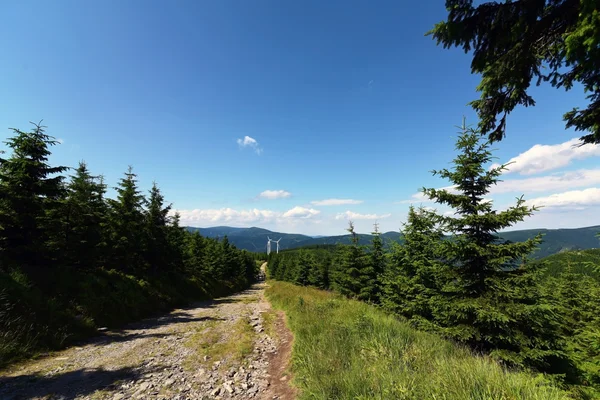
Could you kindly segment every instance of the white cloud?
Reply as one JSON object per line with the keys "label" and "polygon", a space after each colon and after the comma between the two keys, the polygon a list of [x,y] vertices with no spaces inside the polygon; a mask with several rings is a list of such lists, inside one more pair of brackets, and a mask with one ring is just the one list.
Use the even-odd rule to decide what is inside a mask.
{"label": "white cloud", "polygon": [[[512,164],[507,167],[510,172],[526,175],[534,174],[555,169],[569,165],[573,160],[586,158],[594,156],[600,156],[600,145],[596,144],[589,144],[579,147],[580,141],[577,137],[566,142],[554,145],[544,145],[536,144],[528,150],[509,160]],[[498,166],[498,164],[494,164],[492,167]]]}
{"label": "white cloud", "polygon": [[373,220],[389,218],[391,215],[390,213],[378,215],[376,214],[362,214],[354,212],[348,210],[342,213],[338,213],[334,219],[340,220],[344,219],[351,220]]}
{"label": "white cloud", "polygon": [[296,206],[283,214],[283,217],[288,218],[310,218],[320,213],[320,211],[311,208],[311,209],[306,208],[298,206]]}
{"label": "white cloud", "polygon": [[241,226],[251,224],[282,222],[298,218],[307,219],[318,215],[320,211],[313,209],[309,209],[297,206],[285,212],[261,209],[256,209],[238,210],[230,208],[210,209],[177,210],[173,210],[172,215],[176,212],[180,213],[182,225],[186,225],[195,226],[221,224],[225,223],[235,226]]}
{"label": "white cloud", "polygon": [[574,188],[596,185],[600,185],[600,169],[581,169],[583,170],[572,171],[544,176],[521,179],[505,180],[490,188],[491,194],[497,194],[515,192],[525,193],[532,192],[555,191],[562,191]]}
{"label": "white cloud", "polygon": [[[571,191],[553,194],[549,196],[535,198],[526,201],[529,204],[551,208],[560,207],[568,207],[576,209],[584,209],[591,206],[600,205],[600,188],[586,188],[588,189]],[[594,223],[590,220],[590,224]]]}
{"label": "white cloud", "polygon": [[291,193],[287,191],[283,190],[265,190],[258,195],[259,198],[270,199],[278,199],[287,198],[291,197]]}
{"label": "white cloud", "polygon": [[182,224],[195,226],[198,224],[211,223],[230,223],[237,225],[258,222],[263,222],[270,221],[278,217],[279,213],[269,210],[252,209],[246,210],[237,210],[230,208],[222,208],[220,209],[204,209],[182,210],[174,210],[173,213],[178,212],[181,217]]}
{"label": "white cloud", "polygon": [[397,204],[404,204],[423,203],[432,202],[424,193],[420,192],[413,194],[410,199],[399,201],[395,203]]}
{"label": "white cloud", "polygon": [[60,144],[64,144],[65,140],[64,142],[64,139],[60,138],[56,138],[58,139],[55,139],[57,143],[58,142]]}
{"label": "white cloud", "polygon": [[334,199],[328,199],[315,201],[311,201],[311,204],[318,206],[327,206],[348,205],[354,205],[363,203],[363,201],[361,200],[349,199],[338,199],[332,198]]}
{"label": "white cloud", "polygon": [[[518,194],[537,192],[566,191],[570,189],[600,185],[600,169],[580,169],[582,170],[570,171],[543,176],[520,179],[509,179],[498,182],[496,185],[490,187],[490,196],[508,193],[520,193]],[[397,202],[399,204],[410,204],[427,203],[432,202],[424,194],[419,192],[412,195],[410,199]],[[456,189],[452,186],[441,188],[457,194]]]}
{"label": "white cloud", "polygon": [[260,155],[263,151],[256,140],[253,138],[249,136],[244,136],[244,138],[243,139],[239,138],[237,139],[237,143],[241,148],[248,147],[253,148],[255,152]]}

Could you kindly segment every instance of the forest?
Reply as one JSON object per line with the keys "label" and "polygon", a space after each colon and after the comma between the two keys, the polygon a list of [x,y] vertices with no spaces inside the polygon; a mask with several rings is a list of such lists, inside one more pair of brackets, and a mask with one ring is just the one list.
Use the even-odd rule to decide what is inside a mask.
{"label": "forest", "polygon": [[179,225],[179,215],[173,214],[156,183],[146,195],[139,190],[136,175],[130,167],[115,188],[115,199],[106,197],[108,187],[102,176],[93,175],[83,161],[75,169],[50,165],[51,147],[59,143],[38,124],[34,124],[32,131],[13,130],[13,136],[6,141],[11,153],[0,159],[0,367],[16,359],[59,348],[97,332],[98,328],[112,327],[196,300],[210,298],[241,290],[253,282],[258,271],[256,255],[236,248],[225,237],[221,240],[204,238],[199,233],[190,233]]}
{"label": "forest", "polygon": [[597,398],[600,394],[600,266],[596,249],[574,254],[564,253],[555,255],[546,260],[532,260],[529,256],[543,241],[542,234],[519,243],[501,239],[497,234],[538,211],[521,196],[512,207],[497,211],[486,195],[492,186],[497,183],[507,166],[490,167],[493,156],[489,142],[479,131],[462,124],[456,145],[457,153],[451,168],[433,172],[449,181],[454,190],[424,188],[423,193],[438,204],[451,208],[453,213],[439,213],[435,208],[411,207],[402,230],[403,241],[386,250],[376,224],[370,246],[361,245],[351,221],[348,228],[353,244],[284,251],[269,256],[268,275],[272,279],[339,292],[348,297],[373,304],[421,330],[434,333],[470,348],[476,354],[487,354],[507,368],[529,370],[543,374],[544,378],[568,390],[577,398]]}

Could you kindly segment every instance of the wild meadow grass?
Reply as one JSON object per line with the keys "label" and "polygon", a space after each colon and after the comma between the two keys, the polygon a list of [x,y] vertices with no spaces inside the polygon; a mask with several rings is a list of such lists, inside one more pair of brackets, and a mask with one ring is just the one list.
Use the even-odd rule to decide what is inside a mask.
{"label": "wild meadow grass", "polygon": [[295,336],[292,359],[293,382],[301,391],[300,399],[419,399],[462,400],[471,399],[500,400],[525,399],[548,400],[569,398],[566,393],[548,383],[543,377],[524,372],[506,370],[487,357],[477,356],[468,350],[433,335],[415,330],[405,323],[368,304],[347,299],[332,293],[270,280],[267,295],[274,306],[285,311],[289,326]]}

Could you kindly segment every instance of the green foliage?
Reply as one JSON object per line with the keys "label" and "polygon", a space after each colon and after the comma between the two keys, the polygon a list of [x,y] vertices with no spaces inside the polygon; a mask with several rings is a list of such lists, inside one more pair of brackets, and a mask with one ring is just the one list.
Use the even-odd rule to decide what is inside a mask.
{"label": "green foliage", "polygon": [[450,181],[456,191],[424,189],[423,193],[431,199],[454,210],[454,215],[434,216],[444,231],[451,234],[451,238],[439,242],[439,258],[445,264],[438,282],[440,290],[431,297],[432,316],[430,320],[433,330],[478,349],[490,351],[492,355],[512,365],[533,367],[541,370],[565,373],[569,372],[564,347],[564,341],[560,337],[557,311],[544,301],[541,295],[541,275],[537,265],[527,262],[527,257],[541,241],[540,237],[517,243],[503,241],[496,235],[499,230],[505,229],[531,215],[537,209],[525,205],[523,198],[517,199],[517,204],[503,211],[495,211],[491,201],[485,199],[491,186],[496,184],[505,166],[486,168],[492,159],[489,142],[482,142],[480,132],[463,125],[457,143],[458,155],[453,162],[454,168],[433,172]]}
{"label": "green foliage", "polygon": [[108,208],[104,196],[106,188],[101,178],[92,176],[84,162],[81,162],[67,187],[66,195],[62,203],[60,219],[61,231],[56,240],[57,250],[62,248],[64,260],[67,264],[81,268],[95,268],[104,264],[107,246],[107,214]]}
{"label": "green foliage", "polygon": [[[487,168],[492,159],[488,141],[482,141],[480,132],[463,126],[457,144],[458,154],[452,168],[434,172],[450,181],[453,190],[424,189],[424,193],[433,200],[453,209],[453,213],[438,214],[435,210],[411,207],[402,232],[403,244],[394,243],[388,251],[379,240],[376,228],[370,250],[361,245],[351,223],[349,229],[353,244],[288,250],[268,257],[269,278],[335,290],[349,297],[367,301],[379,301],[383,308],[407,320],[414,327],[436,333],[466,345],[480,353],[486,354],[508,366],[537,370],[569,389],[576,398],[589,399],[599,397],[600,343],[599,296],[600,258],[599,249],[559,253],[542,261],[530,262],[529,256],[539,245],[542,236],[529,231],[497,234],[532,214],[536,209],[526,206],[522,198],[504,211],[496,211],[486,197],[506,166]],[[547,232],[560,242],[563,232]]]}
{"label": "green foliage", "polygon": [[34,124],[34,129],[29,132],[13,129],[14,136],[5,142],[12,151],[10,158],[0,158],[0,268],[6,270],[12,267],[22,266],[30,268],[40,268],[48,266],[52,259],[49,243],[56,227],[55,221],[51,217],[59,206],[59,199],[64,195],[63,178],[59,174],[65,171],[66,167],[53,167],[48,164],[49,147],[58,143],[52,137],[46,134],[43,126]]}
{"label": "green foliage", "polygon": [[141,233],[144,227],[144,215],[143,208],[145,204],[145,199],[139,190],[137,184],[137,175],[133,173],[132,167],[130,166],[116,188],[117,194],[117,199],[109,199],[110,211],[110,241],[112,248],[112,255],[110,259],[110,263],[120,269],[127,272],[133,272],[145,270],[145,265],[142,256],[142,247],[143,243]]}
{"label": "green foliage", "polygon": [[91,175],[85,163],[80,163],[69,183],[64,184],[64,167],[53,167],[48,164],[49,146],[57,143],[37,124],[32,132],[13,131],[17,135],[6,142],[13,152],[8,159],[0,159],[0,365],[42,350],[59,348],[68,343],[94,333],[97,327],[114,326],[158,312],[189,301],[227,294],[246,287],[255,279],[258,269],[254,256],[230,244],[227,240],[208,239],[180,228],[178,215],[171,216],[158,186],[154,184],[147,200],[139,190],[131,167],[117,186],[117,199],[105,199],[106,187],[102,179]]}
{"label": "green foliage", "polygon": [[488,357],[475,356],[469,350],[433,335],[416,330],[409,325],[368,304],[347,299],[331,293],[281,282],[272,282],[265,293],[274,306],[285,311],[290,329],[295,334],[291,366],[295,384],[300,388],[299,399],[415,399],[444,399],[448,400],[481,399],[535,399],[539,400],[568,399],[568,395],[541,378],[529,373],[505,370]]}
{"label": "green foliage", "polygon": [[431,298],[440,291],[440,285],[439,275],[443,269],[442,263],[438,260],[439,244],[443,237],[443,233],[436,223],[437,219],[434,213],[423,208],[416,209],[410,206],[407,221],[403,228],[404,246],[397,245],[392,248],[390,266],[383,278],[383,286],[382,305],[387,309],[408,319],[416,325],[432,319],[432,306],[430,302]]}
{"label": "green foliage", "polygon": [[473,56],[471,67],[472,72],[483,76],[477,90],[481,92],[481,98],[470,103],[479,115],[481,134],[488,134],[493,141],[502,139],[505,133],[507,115],[518,105],[533,106],[535,102],[528,92],[534,77],[539,85],[543,80],[558,88],[563,87],[568,91],[576,82],[583,86],[590,104],[582,110],[575,108],[564,115],[566,126],[588,133],[580,139],[585,143],[600,143],[600,15],[597,0],[529,0],[497,2],[486,2],[473,7],[473,0],[447,0],[446,5],[448,12],[447,20],[436,24],[430,35],[445,47],[461,47]]}

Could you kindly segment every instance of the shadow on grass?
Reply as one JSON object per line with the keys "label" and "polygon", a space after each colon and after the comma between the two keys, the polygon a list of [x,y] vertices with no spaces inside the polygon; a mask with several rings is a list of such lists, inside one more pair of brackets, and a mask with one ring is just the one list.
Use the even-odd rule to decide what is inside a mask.
{"label": "shadow on grass", "polygon": [[14,377],[0,377],[0,398],[8,400],[21,400],[35,398],[44,398],[68,400],[74,399],[79,396],[89,395],[99,390],[117,390],[123,381],[139,380],[141,374],[151,372],[146,369],[141,371],[131,368],[123,368],[115,370],[93,369],[82,369],[49,376],[44,376],[33,374]]}

